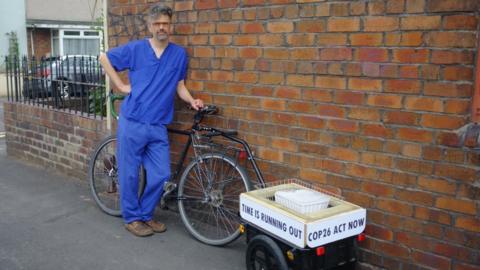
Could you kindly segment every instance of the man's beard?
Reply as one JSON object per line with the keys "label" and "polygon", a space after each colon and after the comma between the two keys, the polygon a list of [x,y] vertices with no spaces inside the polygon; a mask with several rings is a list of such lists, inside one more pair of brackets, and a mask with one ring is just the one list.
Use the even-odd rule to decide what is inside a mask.
{"label": "man's beard", "polygon": [[168,40],[168,34],[165,32],[157,32],[155,35],[155,39],[158,41],[164,41]]}

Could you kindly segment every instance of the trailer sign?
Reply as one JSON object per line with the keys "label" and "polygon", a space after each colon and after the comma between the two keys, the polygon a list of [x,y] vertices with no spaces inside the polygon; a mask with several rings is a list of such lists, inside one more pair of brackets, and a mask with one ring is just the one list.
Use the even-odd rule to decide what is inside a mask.
{"label": "trailer sign", "polygon": [[366,223],[366,210],[362,208],[355,209],[347,212],[341,213],[321,219],[308,222],[278,208],[272,207],[242,194],[240,196],[240,214],[243,219],[253,224],[298,247],[303,248],[307,246],[312,248],[359,234],[365,229]]}
{"label": "trailer sign", "polygon": [[307,245],[310,247],[315,247],[346,238],[351,236],[360,234],[365,229],[366,223],[366,209],[356,209],[358,210],[340,214],[328,219],[322,220],[307,224],[306,234],[307,236]]}
{"label": "trailer sign", "polygon": [[305,247],[305,225],[302,223],[288,216],[280,214],[275,211],[262,205],[248,199],[246,197],[240,196],[240,214],[242,218],[291,243],[299,247]]}

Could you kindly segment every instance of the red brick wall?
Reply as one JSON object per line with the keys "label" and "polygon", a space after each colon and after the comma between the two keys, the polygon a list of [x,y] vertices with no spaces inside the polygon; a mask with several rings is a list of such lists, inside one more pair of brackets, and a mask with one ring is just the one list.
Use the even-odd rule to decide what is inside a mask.
{"label": "red brick wall", "polygon": [[33,39],[34,56],[38,59],[46,56],[50,54],[52,50],[51,43],[51,36],[50,29],[37,28],[33,29],[33,31],[30,27],[27,31],[28,46],[27,50],[28,52],[28,56],[31,57],[32,55],[32,35]]}
{"label": "red brick wall", "polygon": [[21,159],[40,166],[50,171],[75,177],[84,180],[88,179],[87,176],[88,162],[96,144],[107,134],[105,121],[65,112],[55,111],[48,107],[39,107],[28,104],[24,104],[11,102],[4,102],[4,120],[6,135],[7,154],[11,157]]}
{"label": "red brick wall", "polygon": [[[341,190],[346,199],[368,209],[367,241],[361,248],[361,269],[480,269],[480,185],[479,172],[480,156],[470,148],[478,143],[478,138],[467,137],[465,131],[470,129],[470,110],[474,81],[479,2],[475,0],[394,0],[357,1],[273,0],[202,0],[192,1],[167,1],[176,9],[175,42],[187,47],[190,55],[188,86],[198,97],[222,107],[222,115],[214,121],[221,126],[240,129],[240,135],[251,143],[268,179],[294,177],[317,182],[327,187]],[[148,6],[145,0],[113,0],[109,2],[110,47],[143,36],[145,29],[140,15]],[[182,112],[177,112],[178,121],[185,119]]]}

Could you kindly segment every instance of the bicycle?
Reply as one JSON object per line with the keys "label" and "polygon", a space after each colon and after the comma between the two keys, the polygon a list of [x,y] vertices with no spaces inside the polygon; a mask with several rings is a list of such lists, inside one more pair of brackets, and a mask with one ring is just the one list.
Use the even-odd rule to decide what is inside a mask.
{"label": "bicycle", "polygon": [[[247,142],[237,137],[237,130],[225,130],[200,124],[206,115],[215,115],[218,111],[217,107],[210,105],[205,106],[194,114],[192,127],[188,129],[180,129],[168,128],[168,132],[189,137],[181,153],[175,169],[165,186],[161,201],[162,205],[167,199],[176,199],[178,203],[178,209],[183,223],[188,232],[199,241],[209,245],[220,246],[228,244],[240,236],[239,197],[240,193],[251,190],[256,186],[263,186],[265,182]],[[93,153],[89,166],[90,185],[92,194],[98,206],[106,213],[115,216],[121,216],[120,208],[118,176],[118,169],[116,159],[116,138],[113,134],[100,142]],[[253,184],[245,169],[240,165],[239,161],[244,159],[249,161],[253,169],[256,179]],[[148,181],[148,173],[142,168],[139,173],[139,196],[141,196],[145,181]],[[124,96],[110,93],[109,98],[113,116],[118,119],[114,106],[115,101],[122,100]],[[191,148],[194,157],[185,168],[184,163]],[[242,148],[226,144],[228,143],[240,144]],[[221,142],[213,139],[221,138]]]}

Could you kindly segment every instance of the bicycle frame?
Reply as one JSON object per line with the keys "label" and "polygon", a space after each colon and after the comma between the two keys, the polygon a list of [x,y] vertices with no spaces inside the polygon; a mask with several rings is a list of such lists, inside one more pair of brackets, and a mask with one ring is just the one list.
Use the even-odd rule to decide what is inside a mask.
{"label": "bicycle frame", "polygon": [[[247,142],[237,137],[232,136],[238,132],[234,131],[225,131],[210,127],[200,127],[204,131],[210,131],[209,137],[213,137],[220,136],[234,142],[241,144],[243,148],[247,154],[247,158],[253,168],[258,181],[263,186],[265,182],[262,174],[256,162],[252,152]],[[194,131],[199,128],[194,124],[190,130],[182,130],[178,129],[168,128],[168,132],[171,133],[189,136],[189,137],[182,151],[174,172],[172,175],[170,180],[176,180],[178,176],[182,171],[185,160],[188,153],[188,150],[191,146],[193,141],[192,136],[194,136]]]}
{"label": "bicycle frame", "polygon": [[[213,137],[220,136],[234,142],[241,144],[243,148],[247,154],[247,158],[250,163],[251,164],[258,181],[263,187],[265,185],[265,181],[261,172],[257,164],[252,151],[250,147],[246,141],[234,136],[237,134],[237,131],[226,131],[211,127],[201,127],[200,124],[203,118],[204,114],[197,112],[194,118],[194,122],[191,128],[186,130],[170,128],[167,128],[168,132],[170,133],[182,135],[189,136],[187,142],[182,151],[176,166],[175,170],[171,176],[170,181],[177,179],[181,172],[183,168],[186,157],[187,157],[188,151],[191,146],[193,141],[192,136],[194,136],[195,131],[205,131],[210,132],[208,136]],[[126,97],[123,95],[114,94],[111,91],[109,96],[111,112],[114,117],[118,120],[118,115],[115,110],[114,106],[114,102],[122,100]]]}

